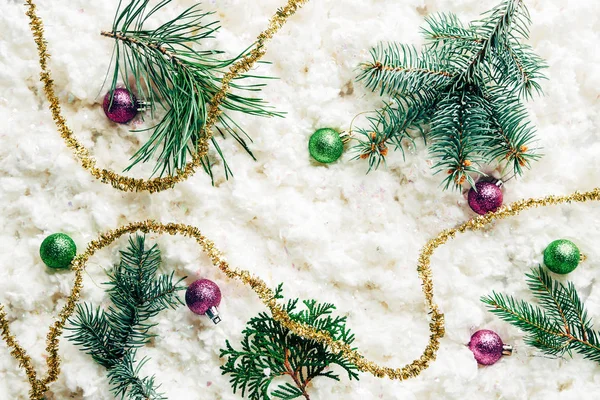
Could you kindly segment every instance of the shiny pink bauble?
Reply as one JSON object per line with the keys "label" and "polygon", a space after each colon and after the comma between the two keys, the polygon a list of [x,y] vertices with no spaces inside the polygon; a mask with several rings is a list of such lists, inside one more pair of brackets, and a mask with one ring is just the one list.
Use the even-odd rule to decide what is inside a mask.
{"label": "shiny pink bauble", "polygon": [[[111,121],[124,124],[129,122],[138,114],[138,102],[135,96],[131,92],[124,88],[117,88],[112,92],[108,92],[105,96],[103,103],[103,108],[106,115]],[[112,104],[111,101],[111,95],[112,97]]]}
{"label": "shiny pink bauble", "polygon": [[498,334],[490,330],[479,330],[472,335],[468,347],[472,351],[477,362],[483,365],[491,365],[497,362],[502,357],[504,349],[504,344]]}
{"label": "shiny pink bauble", "polygon": [[483,181],[475,183],[475,188],[471,188],[468,193],[468,203],[472,210],[478,214],[483,215],[489,212],[495,212],[502,206],[503,200],[503,195],[501,187],[497,184],[493,182]]}
{"label": "shiny pink bauble", "polygon": [[203,315],[212,307],[219,307],[221,300],[221,292],[219,287],[213,282],[207,279],[201,279],[192,283],[186,290],[185,299],[186,303],[190,310],[196,314]]}

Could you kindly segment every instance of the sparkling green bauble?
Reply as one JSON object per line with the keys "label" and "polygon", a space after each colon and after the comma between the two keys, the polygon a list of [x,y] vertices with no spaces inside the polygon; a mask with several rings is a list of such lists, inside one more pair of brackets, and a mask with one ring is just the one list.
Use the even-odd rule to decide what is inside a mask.
{"label": "sparkling green bauble", "polygon": [[316,131],[310,138],[308,147],[310,155],[316,160],[322,163],[331,163],[337,160],[342,154],[344,149],[343,142],[338,132],[330,128],[323,128]]}
{"label": "sparkling green bauble", "polygon": [[55,269],[64,269],[69,267],[71,262],[76,255],[76,246],[73,240],[68,235],[61,233],[56,233],[47,237],[42,243],[40,247],[40,255],[43,262],[49,267]]}
{"label": "sparkling green bauble", "polygon": [[558,274],[566,274],[572,272],[579,264],[581,255],[577,246],[572,242],[565,239],[556,240],[549,244],[544,253],[544,263],[549,270]]}

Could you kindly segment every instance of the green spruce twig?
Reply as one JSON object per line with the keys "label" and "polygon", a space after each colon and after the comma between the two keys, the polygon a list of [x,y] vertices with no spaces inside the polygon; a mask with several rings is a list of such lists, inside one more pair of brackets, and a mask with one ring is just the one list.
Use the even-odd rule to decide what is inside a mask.
{"label": "green spruce twig", "polygon": [[[102,32],[103,36],[116,40],[111,67],[113,71],[111,89],[117,88],[120,78],[126,87],[136,93],[138,97],[150,110],[153,116],[158,110],[165,114],[156,125],[142,131],[150,136],[133,157],[129,170],[140,162],[155,162],[154,174],[171,174],[183,168],[197,149],[197,144],[207,119],[208,105],[221,86],[221,80],[228,67],[247,54],[248,50],[231,59],[224,59],[222,51],[198,49],[204,42],[212,38],[219,28],[216,21],[205,21],[212,13],[202,12],[197,4],[186,9],[174,18],[153,29],[148,26],[155,26],[158,14],[171,4],[171,0],[162,0],[152,7],[149,0],[128,0],[124,6],[120,2],[111,30]],[[282,115],[271,111],[263,100],[241,95],[235,91],[258,92],[265,84],[243,84],[239,81],[255,76],[243,75],[234,80],[231,85],[233,92],[228,93],[222,105],[225,112],[219,115],[216,128],[223,138],[228,133],[254,158],[248,144],[251,139],[233,118],[232,111],[261,116]],[[216,138],[212,136],[212,144],[222,160],[227,178],[231,172]],[[205,170],[212,176],[212,163],[207,156],[202,160]]]}
{"label": "green spruce twig", "polygon": [[423,32],[426,42],[420,53],[412,46],[394,43],[380,44],[371,50],[371,61],[361,64],[358,80],[363,81],[368,89],[390,97],[384,108],[369,119],[370,128],[355,130],[358,143],[355,147],[356,158],[369,159],[369,169],[377,167],[386,160],[388,145],[403,150],[405,140],[414,143],[415,133],[430,143],[430,153],[434,159],[433,171],[447,175],[443,182],[444,188],[460,188],[464,182],[474,183],[473,175],[483,174],[482,166],[495,162],[502,163],[518,175],[540,156],[534,152],[535,130],[527,119],[527,114],[521,100],[541,91],[540,80],[545,78],[542,71],[546,66],[543,60],[532,52],[532,48],[520,42],[528,38],[530,21],[528,12],[522,0],[505,0],[496,7],[483,15],[482,19],[466,26],[453,14],[440,14],[428,17]]}
{"label": "green spruce twig", "polygon": [[533,305],[522,300],[516,300],[512,297],[494,292],[491,296],[482,297],[482,301],[487,304],[491,312],[522,330],[528,335],[524,338],[526,343],[537,348],[546,354],[554,356],[562,356],[566,353],[571,357],[573,351],[580,353],[587,359],[600,363],[600,334],[594,330],[591,320],[588,316],[585,307],[574,286],[570,281],[566,285],[554,280],[541,266],[526,275],[528,285],[533,294],[539,302],[539,306]]}
{"label": "green spruce twig", "polygon": [[178,291],[186,289],[180,285],[182,280],[175,281],[173,274],[156,276],[160,263],[160,251],[156,245],[146,250],[144,235],[129,238],[129,246],[126,251],[121,251],[121,262],[108,272],[109,279],[107,292],[112,304],[106,311],[99,307],[95,308],[89,304],[79,304],[74,315],[70,320],[71,325],[68,329],[72,332],[67,338],[89,355],[99,364],[107,369],[111,390],[116,397],[136,400],[165,399],[157,390],[153,377],[140,378],[140,371],[147,359],[136,362],[135,358],[136,350],[147,344],[154,335],[149,332],[155,324],[148,321],[165,309],[178,307],[182,302],[177,295]]}
{"label": "green spruce twig", "polygon": [[[347,372],[349,379],[358,379],[357,368],[340,353],[334,354],[324,345],[315,341],[302,338],[294,334],[274,320],[272,316],[264,312],[251,319],[243,332],[244,337],[241,343],[241,350],[235,350],[227,340],[226,348],[221,350],[221,357],[226,357],[225,364],[221,367],[223,375],[231,375],[230,382],[234,393],[240,391],[242,396],[246,396],[251,400],[285,399],[289,400],[302,397],[309,400],[308,386],[316,377],[325,377],[339,381],[339,375],[328,368],[336,364]],[[298,311],[299,299],[289,300],[283,309],[289,313],[291,319],[330,333],[334,339],[350,344],[354,341],[354,336],[345,326],[346,318],[332,315],[335,307],[329,303],[320,304],[313,300],[303,301],[304,309]],[[275,299],[282,299],[282,284],[275,291]],[[272,384],[277,384],[276,389],[271,388]]]}

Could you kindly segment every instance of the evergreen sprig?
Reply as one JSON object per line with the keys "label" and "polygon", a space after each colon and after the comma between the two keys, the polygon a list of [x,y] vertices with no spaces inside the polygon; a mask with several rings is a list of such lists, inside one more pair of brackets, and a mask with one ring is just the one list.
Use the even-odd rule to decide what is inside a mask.
{"label": "evergreen sprig", "polygon": [[[540,80],[545,78],[542,72],[546,66],[543,60],[532,51],[531,47],[520,42],[528,39],[530,20],[529,14],[522,0],[505,0],[496,7],[483,15],[481,20],[465,25],[453,14],[438,14],[426,18],[426,27],[421,30],[427,41],[420,52],[413,46],[395,43],[380,44],[371,50],[371,61],[361,65],[358,80],[363,81],[367,88],[390,97],[390,101],[369,120],[369,127],[356,129],[358,143],[355,147],[356,158],[369,159],[369,170],[385,162],[389,145],[402,150],[406,140],[413,142],[416,134],[431,142],[430,153],[435,160],[433,167],[435,173],[445,173],[444,188],[460,188],[465,181],[474,184],[473,175],[483,175],[482,166],[495,162],[506,163],[505,168],[510,168],[519,176],[539,155],[534,152],[535,130],[527,118],[527,113],[521,100],[541,92]],[[430,131],[423,130],[428,124]]]}
{"label": "evergreen sprig", "polygon": [[160,253],[157,244],[146,250],[144,236],[139,235],[134,238],[130,236],[128,249],[121,251],[121,261],[108,272],[107,293],[112,304],[106,311],[87,303],[78,305],[68,328],[72,332],[67,338],[89,355],[99,364],[107,369],[110,386],[115,397],[135,400],[166,399],[158,391],[153,377],[140,378],[140,371],[147,359],[135,360],[136,350],[147,344],[154,335],[150,331],[155,324],[149,321],[165,309],[178,307],[182,302],[177,295],[178,291],[186,289],[180,285],[182,280],[175,281],[173,274],[156,276],[160,263]]}
{"label": "evergreen sprig", "polygon": [[[273,319],[271,315],[263,312],[249,321],[243,333],[244,337],[241,343],[241,350],[235,350],[227,340],[225,349],[221,349],[221,357],[226,357],[226,363],[221,367],[223,375],[231,375],[230,383],[235,394],[239,390],[242,396],[246,396],[251,400],[285,399],[289,400],[301,397],[310,399],[307,389],[310,382],[317,377],[325,377],[339,381],[339,375],[327,367],[337,365],[346,371],[349,379],[358,379],[357,368],[340,353],[333,353],[324,345],[315,341],[302,338],[294,334]],[[290,315],[291,319],[330,333],[333,338],[351,344],[354,340],[354,336],[345,326],[346,318],[332,315],[335,305],[327,303],[320,304],[313,300],[302,301],[304,308],[298,311],[299,299],[289,300],[283,308]],[[282,299],[282,283],[275,290],[275,299]],[[277,384],[276,389],[271,389],[272,384]]]}
{"label": "evergreen sprig", "polygon": [[593,329],[592,321],[588,316],[583,303],[572,281],[565,285],[555,280],[540,266],[527,275],[527,283],[534,296],[539,302],[539,306],[505,295],[493,292],[492,296],[482,297],[482,301],[487,304],[491,312],[522,330],[528,335],[524,338],[526,343],[537,348],[546,354],[554,356],[562,356],[566,353],[571,357],[573,351],[580,353],[587,359],[600,363],[600,333]]}
{"label": "evergreen sprig", "polygon": [[[111,31],[104,31],[102,35],[116,40],[111,65],[113,72],[111,88],[115,89],[119,83],[119,76],[129,90],[133,90],[144,105],[149,108],[153,116],[159,111],[165,114],[155,126],[141,130],[150,134],[149,138],[133,157],[129,170],[140,162],[156,161],[154,174],[172,174],[183,167],[195,151],[207,119],[209,104],[220,88],[222,77],[228,67],[247,54],[248,50],[230,59],[225,59],[221,50],[199,50],[199,46],[214,37],[219,28],[216,21],[206,21],[212,13],[200,11],[198,4],[191,6],[172,19],[152,30],[149,26],[156,26],[156,20],[161,11],[171,4],[171,0],[162,0],[150,7],[150,0],[129,0],[123,7],[120,1]],[[263,116],[282,115],[271,111],[263,100],[240,95],[239,91],[254,92],[260,91],[264,84],[241,84],[242,80],[255,76],[243,75],[231,82],[232,92],[228,93],[221,107],[226,111],[219,115],[216,127],[222,137],[229,133],[254,158],[248,144],[251,139],[232,117],[232,112]],[[232,173],[214,135],[212,143],[223,162],[226,178]],[[204,169],[212,176],[212,163],[206,155],[203,160]]]}

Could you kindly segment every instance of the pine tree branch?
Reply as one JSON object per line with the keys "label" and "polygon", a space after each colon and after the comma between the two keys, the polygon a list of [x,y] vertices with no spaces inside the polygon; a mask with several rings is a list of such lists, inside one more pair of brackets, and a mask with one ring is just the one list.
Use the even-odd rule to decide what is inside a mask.
{"label": "pine tree branch", "polygon": [[[492,307],[492,312],[496,312],[504,319],[510,322],[514,321],[524,330],[538,331],[550,335],[563,337],[567,337],[558,329],[545,320],[541,319],[543,312],[539,309],[530,306],[526,303],[521,303],[521,309],[511,303],[513,298],[507,297],[505,301],[499,294],[493,293],[494,297],[482,298],[482,301]],[[532,308],[528,311],[525,311],[528,306]],[[507,306],[507,302],[512,305]]]}
{"label": "pine tree branch", "polygon": [[530,289],[540,300],[547,312],[555,318],[561,321],[566,335],[570,337],[569,323],[567,319],[567,312],[564,310],[569,308],[569,304],[564,304],[571,300],[564,297],[564,294],[560,287],[557,283],[553,282],[549,275],[541,273],[534,274],[527,274]]}
{"label": "pine tree branch", "polygon": [[381,94],[386,93],[394,95],[416,92],[425,92],[433,90],[437,87],[447,85],[455,75],[452,71],[442,70],[443,59],[434,53],[419,55],[414,47],[396,43],[390,43],[386,45],[381,44],[371,50],[372,62],[364,63],[360,66],[361,70],[357,80],[365,82],[366,87],[374,91],[379,87]]}
{"label": "pine tree branch", "polygon": [[456,93],[441,101],[432,119],[432,128],[429,135],[432,142],[430,152],[438,161],[433,168],[439,171],[445,170],[448,175],[444,181],[445,188],[454,187],[459,187],[466,181],[474,185],[470,173],[481,173],[477,167],[483,160],[476,149],[489,133],[490,128],[485,113],[485,101],[475,93],[466,90],[462,93]]}
{"label": "pine tree branch", "polygon": [[155,386],[154,377],[139,378],[140,371],[143,366],[148,360],[147,358],[142,359],[135,367],[135,352],[127,352],[124,356],[115,366],[108,371],[109,382],[113,389],[113,395],[122,399],[126,398],[134,400],[167,400],[162,394],[157,392],[158,387]]}
{"label": "pine tree branch", "polygon": [[[149,0],[129,0],[127,4],[117,10],[112,30],[104,31],[100,35],[115,40],[115,48],[111,67],[114,71],[111,86],[112,91],[116,88],[120,77],[126,87],[134,92],[150,111],[153,118],[161,117],[156,125],[137,131],[146,133],[146,141],[131,158],[127,171],[142,162],[155,162],[154,175],[172,174],[183,168],[195,152],[207,119],[208,105],[219,90],[222,77],[229,66],[246,55],[249,49],[232,59],[224,59],[222,50],[198,50],[196,44],[212,38],[219,28],[215,22],[203,23],[211,13],[200,12],[197,4],[189,7],[173,19],[164,23],[155,29],[149,30],[145,25],[155,25],[154,21],[171,0],[161,0],[153,7],[149,8]],[[258,116],[279,116],[283,114],[270,111],[265,102],[259,99],[229,92],[222,103],[223,113],[219,116],[217,129],[222,135],[229,134],[253,157],[246,140],[251,140],[245,131],[235,122],[230,114],[236,112]],[[237,91],[259,92],[264,84],[242,84],[243,80],[257,76],[241,75],[229,85]],[[226,177],[230,175],[231,171],[216,137],[212,136],[211,142],[222,161]],[[205,170],[212,177],[212,161],[206,155],[202,161]]]}
{"label": "pine tree branch", "polygon": [[[389,145],[401,150],[404,158],[403,142],[414,144],[410,131],[419,128],[427,142],[431,143],[430,153],[436,158],[432,167],[436,173],[446,172],[448,176],[442,182],[444,189],[450,188],[461,189],[464,183],[474,184],[473,175],[483,174],[481,166],[485,163],[497,163],[511,167],[517,176],[539,156],[532,147],[536,132],[527,119],[527,113],[519,98],[527,98],[534,92],[541,93],[541,87],[536,80],[545,78],[540,71],[545,67],[543,60],[532,52],[531,48],[517,41],[528,37],[529,15],[522,0],[504,0],[480,20],[465,27],[455,14],[439,14],[425,18],[427,26],[422,30],[427,42],[419,54],[414,47],[396,43],[380,44],[371,50],[371,62],[363,63],[357,79],[363,81],[367,88],[392,97],[392,103],[388,103],[372,118],[367,118],[370,127],[356,129],[358,144],[354,147],[358,158],[369,160],[369,171],[385,162]],[[421,101],[422,97],[433,101]]]}
{"label": "pine tree branch", "polygon": [[[403,66],[383,65],[380,61],[376,61],[374,64],[368,63],[363,65],[363,70],[374,74],[393,73],[389,75],[392,75],[402,73],[408,74],[413,73],[421,75],[432,76],[442,76],[447,78],[451,78],[455,76],[455,74],[445,71],[436,71],[424,68],[407,67]],[[393,80],[390,76],[389,80]]]}
{"label": "pine tree branch", "polygon": [[598,338],[598,333],[592,330],[591,323],[587,318],[585,309],[572,283],[566,286],[559,282],[553,280],[547,272],[540,267],[532,270],[532,274],[527,274],[529,287],[535,297],[539,300],[543,310],[523,301],[518,302],[511,297],[495,293],[491,296],[480,299],[489,306],[491,312],[495,313],[502,319],[514,325],[528,333],[527,342],[548,354],[553,355],[571,354],[573,350],[580,352],[586,358],[600,363],[600,342]]}
{"label": "pine tree branch", "polygon": [[67,338],[92,356],[94,360],[107,369],[112,392],[117,397],[135,400],[163,400],[163,396],[157,392],[154,377],[139,378],[140,370],[148,359],[144,359],[136,363],[135,359],[136,349],[145,345],[154,336],[149,331],[155,325],[145,322],[166,308],[174,308],[182,303],[175,293],[186,288],[173,281],[173,275],[156,276],[160,261],[160,252],[155,244],[149,249],[145,249],[145,236],[130,237],[128,250],[121,251],[121,262],[107,272],[109,279],[107,292],[113,304],[106,311],[86,305],[78,305],[75,315],[70,320],[72,334]]}
{"label": "pine tree branch", "polygon": [[394,98],[392,103],[387,104],[383,109],[375,111],[375,117],[367,117],[370,127],[366,129],[358,127],[354,139],[358,142],[353,149],[357,154],[353,159],[369,159],[369,171],[378,167],[381,163],[385,163],[385,158],[388,154],[389,145],[401,150],[404,158],[403,142],[408,141],[416,147],[415,136],[419,134],[425,143],[427,139],[423,125],[434,111],[429,106],[435,102],[435,97],[425,94],[420,96],[416,94],[410,97],[406,95],[403,99]]}
{"label": "pine tree branch", "polygon": [[422,28],[422,32],[428,42],[427,45],[436,48],[442,47],[449,42],[454,42],[451,48],[460,49],[471,49],[471,45],[478,45],[483,43],[483,38],[479,37],[476,32],[464,26],[457,16],[452,13],[439,13],[427,16],[425,20],[427,27]]}
{"label": "pine tree branch", "polygon": [[587,317],[586,312],[574,286],[572,282],[569,282],[567,286],[567,295],[569,300],[569,304],[573,305],[567,311],[567,316],[571,319],[575,319],[583,340],[587,342],[589,339],[587,333],[588,328],[591,324]]}
{"label": "pine tree branch", "polygon": [[541,156],[533,152],[531,148],[535,135],[535,130],[527,119],[527,111],[517,97],[498,88],[493,88],[487,91],[490,113],[490,120],[494,127],[486,141],[490,151],[486,154],[488,162],[495,160],[503,160],[512,165],[514,173],[520,175],[523,168],[528,166],[532,162]]}
{"label": "pine tree branch", "polygon": [[533,53],[530,47],[520,43],[509,40],[504,43],[500,49],[496,51],[495,80],[501,85],[512,86],[518,93],[519,97],[529,98],[532,97],[533,93],[542,94],[541,86],[537,81],[545,78],[541,71],[547,68],[546,63],[538,56]]}
{"label": "pine tree branch", "polygon": [[90,355],[97,363],[107,368],[111,368],[114,364],[114,359],[119,357],[121,353],[110,336],[110,325],[107,320],[106,315],[100,308],[94,308],[90,305],[86,303],[77,305],[76,312],[70,323],[78,329],[72,329],[73,333],[66,338],[81,347],[83,351]]}
{"label": "pine tree branch", "polygon": [[164,46],[160,46],[155,43],[151,42],[144,42],[134,37],[127,36],[119,32],[101,31],[101,36],[121,41],[129,44],[148,49],[158,51],[164,55],[167,59],[176,64],[181,68],[185,68],[184,64],[177,55],[167,50]]}

